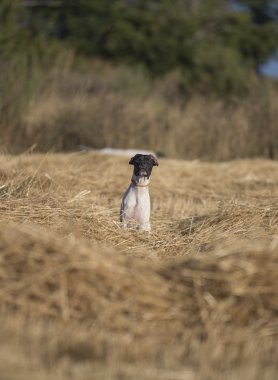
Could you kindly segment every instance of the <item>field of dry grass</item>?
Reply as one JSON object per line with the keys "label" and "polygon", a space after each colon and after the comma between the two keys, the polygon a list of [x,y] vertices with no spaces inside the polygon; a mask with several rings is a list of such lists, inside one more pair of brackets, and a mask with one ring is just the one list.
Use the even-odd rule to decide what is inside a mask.
{"label": "field of dry grass", "polygon": [[122,66],[113,66],[101,61],[86,62],[84,69],[74,67],[74,58],[63,54],[59,60],[65,62],[61,69],[57,63],[49,72],[36,76],[32,73],[34,89],[25,90],[29,85],[29,75],[25,80],[25,84],[14,80],[18,75],[12,71],[7,88],[0,89],[0,94],[8,105],[0,108],[0,153],[20,153],[34,146],[37,152],[68,152],[75,151],[79,145],[86,145],[96,149],[105,147],[124,148],[143,148],[153,150],[167,158],[200,159],[207,161],[225,161],[233,159],[258,157],[278,159],[278,89],[276,81],[269,81],[265,78],[257,78],[249,95],[245,98],[228,99],[196,93],[184,93],[181,85],[182,81],[181,74],[174,72],[160,79],[153,80],[141,69]]}
{"label": "field of dry grass", "polygon": [[4,380],[124,379],[206,380],[211,379],[276,379],[278,370],[277,336],[278,332],[278,162],[264,160],[241,160],[223,163],[208,163],[160,159],[160,167],[154,169],[150,188],[152,201],[152,235],[120,230],[118,219],[121,197],[130,180],[131,170],[126,158],[88,154],[36,154],[16,156],[0,155],[0,321],[0,378]]}

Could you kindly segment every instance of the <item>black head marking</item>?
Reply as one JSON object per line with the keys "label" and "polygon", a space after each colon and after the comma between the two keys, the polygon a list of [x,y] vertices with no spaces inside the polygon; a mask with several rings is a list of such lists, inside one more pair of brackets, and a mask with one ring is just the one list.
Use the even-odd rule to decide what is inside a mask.
{"label": "black head marking", "polygon": [[153,166],[158,166],[158,162],[156,158],[152,155],[150,155],[136,154],[135,156],[130,159],[129,164],[134,165],[134,175],[137,176],[145,176],[149,178],[151,174]]}

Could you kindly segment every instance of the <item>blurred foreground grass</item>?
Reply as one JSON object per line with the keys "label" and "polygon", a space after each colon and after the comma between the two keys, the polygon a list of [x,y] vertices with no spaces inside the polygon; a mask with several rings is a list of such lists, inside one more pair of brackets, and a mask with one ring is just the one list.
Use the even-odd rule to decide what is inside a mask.
{"label": "blurred foreground grass", "polygon": [[263,160],[245,160],[216,164],[160,159],[160,166],[154,171],[151,186],[153,231],[150,236],[120,229],[118,218],[121,196],[129,182],[131,172],[126,159],[92,154],[76,155],[54,154],[36,155],[15,156],[1,155],[0,160],[0,277],[1,321],[0,370],[2,379],[66,379],[70,378],[123,379],[232,379],[236,378],[257,379],[275,379],[277,374],[277,315],[278,311],[277,284],[278,257],[277,238],[277,196],[278,168],[276,162]]}

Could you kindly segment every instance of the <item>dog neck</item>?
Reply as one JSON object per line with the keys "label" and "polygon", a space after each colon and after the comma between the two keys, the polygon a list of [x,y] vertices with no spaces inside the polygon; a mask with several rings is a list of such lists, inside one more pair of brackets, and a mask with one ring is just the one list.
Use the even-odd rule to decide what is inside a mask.
{"label": "dog neck", "polygon": [[149,185],[149,183],[144,185],[136,182],[137,181],[132,180],[132,183],[137,187],[148,187]]}
{"label": "dog neck", "polygon": [[132,177],[131,182],[133,182],[131,183],[137,187],[147,188],[149,185],[150,181],[149,179],[145,179],[141,177],[133,176]]}

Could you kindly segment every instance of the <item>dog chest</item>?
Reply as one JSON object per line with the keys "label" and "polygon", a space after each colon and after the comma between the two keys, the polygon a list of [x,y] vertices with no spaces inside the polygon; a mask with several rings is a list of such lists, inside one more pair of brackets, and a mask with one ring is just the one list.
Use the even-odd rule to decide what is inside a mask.
{"label": "dog chest", "polygon": [[131,187],[126,194],[124,201],[124,207],[125,211],[130,218],[133,218],[139,221],[140,220],[148,218],[150,213],[150,200],[149,193],[147,189],[139,189]]}

